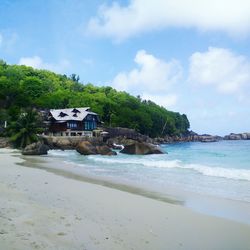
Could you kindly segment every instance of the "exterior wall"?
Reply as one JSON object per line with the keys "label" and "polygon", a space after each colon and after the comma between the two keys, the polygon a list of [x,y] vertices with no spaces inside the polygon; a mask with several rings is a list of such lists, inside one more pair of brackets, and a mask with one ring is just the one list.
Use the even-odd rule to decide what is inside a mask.
{"label": "exterior wall", "polygon": [[84,129],[83,122],[81,121],[67,121],[66,124],[67,129],[78,131],[83,131]]}
{"label": "exterior wall", "polygon": [[49,131],[53,132],[57,132],[66,131],[67,129],[67,124],[65,123],[55,123],[51,122],[53,123],[50,125]]}
{"label": "exterior wall", "polygon": [[97,125],[98,119],[96,116],[92,115],[88,115],[83,121],[76,121],[72,120],[63,122],[62,123],[58,123],[54,120],[51,121],[51,124],[47,133],[46,132],[47,135],[56,136],[83,136],[92,137],[93,135],[92,131],[97,128]]}
{"label": "exterior wall", "polygon": [[73,131],[75,130],[76,131],[91,131],[97,128],[97,124],[96,119],[90,118],[89,119],[85,119],[82,121],[68,121],[66,127],[67,125],[67,129],[69,129]]}

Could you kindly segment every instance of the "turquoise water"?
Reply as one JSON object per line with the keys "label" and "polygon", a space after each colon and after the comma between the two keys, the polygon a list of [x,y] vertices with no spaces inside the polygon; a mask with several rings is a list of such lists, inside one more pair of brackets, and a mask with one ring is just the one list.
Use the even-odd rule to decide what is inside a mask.
{"label": "turquoise water", "polygon": [[117,182],[134,184],[143,186],[153,190],[158,190],[163,193],[169,194],[169,190],[174,189],[182,191],[208,195],[230,199],[250,202],[250,141],[222,141],[211,143],[200,143],[198,142],[161,145],[162,150],[168,154],[160,155],[152,155],[140,156],[120,154],[116,156],[83,156],[74,151],[50,151],[49,155],[59,157],[68,163],[79,167],[86,173],[100,177],[107,177],[113,179]]}

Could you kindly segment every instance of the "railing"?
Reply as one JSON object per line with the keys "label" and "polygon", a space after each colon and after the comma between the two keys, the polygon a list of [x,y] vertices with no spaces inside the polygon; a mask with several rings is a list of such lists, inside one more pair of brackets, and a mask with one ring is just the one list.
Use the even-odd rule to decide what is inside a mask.
{"label": "railing", "polygon": [[91,137],[93,136],[93,132],[91,131],[86,131],[66,130],[67,131],[57,132],[49,132],[45,133],[45,135],[52,136],[76,136]]}

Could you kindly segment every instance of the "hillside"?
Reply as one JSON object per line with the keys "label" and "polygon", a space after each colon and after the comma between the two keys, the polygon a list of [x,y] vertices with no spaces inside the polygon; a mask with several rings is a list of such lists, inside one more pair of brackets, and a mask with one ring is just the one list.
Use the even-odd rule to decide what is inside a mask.
{"label": "hillside", "polygon": [[79,82],[79,77],[73,74],[69,77],[65,75],[61,75],[45,70],[37,70],[30,67],[15,65],[7,65],[4,61],[0,61],[0,117],[1,125],[3,125],[3,121],[15,121],[22,109],[30,107],[53,109],[54,108],[80,107],[89,106],[93,111],[98,113],[106,126],[117,126],[131,128],[135,129],[141,133],[152,137],[168,135],[175,135],[186,132],[189,127],[189,122],[185,114],[181,115],[180,113],[169,111],[150,101],[142,100],[139,96],[135,97],[125,92],[120,92],[110,87],[97,87],[91,84],[83,84]]}

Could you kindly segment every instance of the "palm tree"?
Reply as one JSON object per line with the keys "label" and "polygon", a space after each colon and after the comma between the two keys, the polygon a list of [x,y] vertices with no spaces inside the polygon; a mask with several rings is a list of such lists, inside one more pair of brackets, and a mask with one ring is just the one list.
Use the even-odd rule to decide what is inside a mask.
{"label": "palm tree", "polygon": [[9,127],[8,128],[9,133],[11,137],[10,139],[17,148],[24,148],[28,145],[34,142],[38,141],[38,135],[36,135],[40,133],[44,130],[43,129],[41,125],[42,123],[41,119],[36,111],[32,109],[31,109],[21,112],[17,120],[17,121],[11,123]]}

